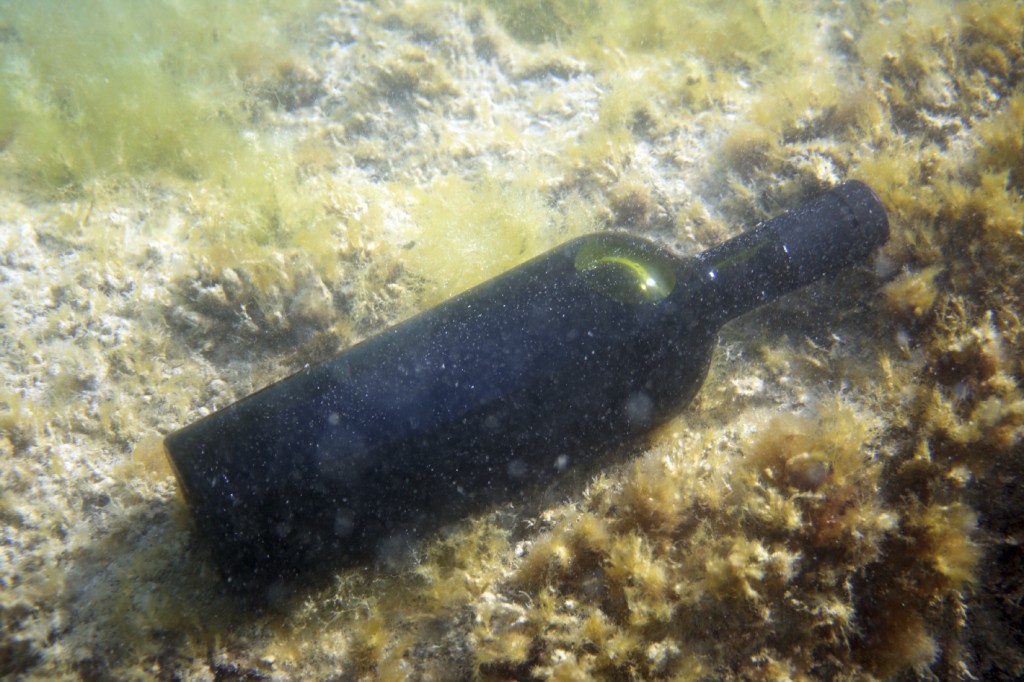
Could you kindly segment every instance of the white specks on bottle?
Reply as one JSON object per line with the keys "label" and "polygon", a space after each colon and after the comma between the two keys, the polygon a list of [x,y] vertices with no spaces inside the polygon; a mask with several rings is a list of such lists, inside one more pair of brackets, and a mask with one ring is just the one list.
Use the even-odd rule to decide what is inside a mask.
{"label": "white specks on bottle", "polygon": [[346,509],[342,509],[335,512],[334,529],[334,534],[341,538],[348,537],[353,533],[355,526],[354,516]]}
{"label": "white specks on bottle", "polygon": [[647,426],[653,421],[654,415],[654,401],[645,391],[639,391],[629,396],[623,406],[623,413],[631,424],[639,426]]}
{"label": "white specks on bottle", "polygon": [[510,478],[517,479],[521,479],[526,476],[528,469],[527,463],[520,459],[514,459],[509,462],[506,468],[507,473]]}

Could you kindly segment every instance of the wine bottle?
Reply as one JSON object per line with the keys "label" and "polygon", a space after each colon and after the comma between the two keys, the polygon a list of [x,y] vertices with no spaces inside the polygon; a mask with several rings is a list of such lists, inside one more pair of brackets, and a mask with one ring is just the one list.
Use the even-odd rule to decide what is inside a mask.
{"label": "wine bottle", "polygon": [[599,233],[574,239],[348,349],[328,361],[303,370],[165,437],[165,448],[200,534],[208,540],[225,579],[235,588],[252,588],[320,566],[366,557],[390,538],[418,535],[481,506],[509,500],[610,446],[641,435],[674,415],[694,396],[704,378],[718,329],[724,322],[867,257],[888,238],[888,220],[878,196],[862,182],[850,181],[695,258],[683,259],[648,240],[622,233]]}

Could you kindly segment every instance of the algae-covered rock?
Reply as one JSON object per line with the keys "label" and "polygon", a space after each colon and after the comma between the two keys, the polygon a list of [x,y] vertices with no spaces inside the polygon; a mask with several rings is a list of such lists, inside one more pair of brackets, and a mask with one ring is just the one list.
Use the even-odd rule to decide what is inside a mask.
{"label": "algae-covered rock", "polygon": [[[1024,673],[1024,498],[1024,309],[1024,9],[1019,2],[872,2],[396,1],[171,3],[98,0],[84,4],[5,3],[0,12],[0,363],[0,676],[22,679],[665,679],[1019,679]],[[229,595],[194,532],[159,443],[163,435],[570,237],[605,228],[641,234],[685,254],[695,254],[849,177],[869,182],[889,209],[892,237],[874,260],[736,321],[722,331],[706,384],[692,405],[647,441],[605,454],[605,465],[538,494],[529,505],[496,508],[413,543],[399,537],[365,565],[330,572],[308,585],[275,584],[253,604]]]}

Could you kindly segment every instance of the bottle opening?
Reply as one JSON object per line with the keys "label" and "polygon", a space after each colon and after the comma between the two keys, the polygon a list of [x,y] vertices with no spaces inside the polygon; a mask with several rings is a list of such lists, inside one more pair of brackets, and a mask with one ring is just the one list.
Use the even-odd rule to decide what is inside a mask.
{"label": "bottle opening", "polygon": [[575,268],[585,283],[593,289],[614,300],[625,303],[650,303],[666,298],[676,285],[676,277],[671,261],[653,247],[632,240],[625,236],[611,235],[600,235],[585,243],[576,254]]}

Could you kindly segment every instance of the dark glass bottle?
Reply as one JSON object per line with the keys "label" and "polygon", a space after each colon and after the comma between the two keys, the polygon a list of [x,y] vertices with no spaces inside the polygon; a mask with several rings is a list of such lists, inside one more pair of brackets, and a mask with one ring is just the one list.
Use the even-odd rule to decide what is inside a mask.
{"label": "dark glass bottle", "polygon": [[717,330],[723,323],[779,296],[865,258],[888,238],[888,222],[880,199],[863,183],[848,182],[797,208],[691,259],[682,259],[647,240],[621,233],[601,233],[575,239],[344,351],[333,359],[301,371],[166,437],[165,446],[200,533],[209,540],[225,578],[237,588],[251,588],[329,562],[364,556],[392,537],[418,534],[482,505],[507,500],[614,443],[638,436],[672,416],[694,396],[704,378]]}

